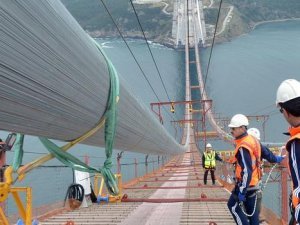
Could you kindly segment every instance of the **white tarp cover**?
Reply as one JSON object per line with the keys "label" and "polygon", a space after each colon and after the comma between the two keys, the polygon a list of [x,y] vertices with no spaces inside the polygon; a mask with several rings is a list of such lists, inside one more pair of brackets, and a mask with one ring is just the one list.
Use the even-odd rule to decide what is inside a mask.
{"label": "white tarp cover", "polygon": [[88,172],[84,172],[76,170],[74,171],[75,177],[75,183],[78,184],[82,185],[83,186],[85,195],[87,195],[91,194],[91,190],[90,175]]}
{"label": "white tarp cover", "polygon": [[[0,126],[2,130],[12,131],[66,141],[75,139],[96,125],[103,114],[105,109],[109,90],[109,78],[107,66],[103,57],[99,52],[89,37],[65,8],[59,0],[39,0],[21,1],[12,0],[0,2],[0,97],[1,101],[0,116]],[[142,104],[129,92],[129,88],[124,86],[121,79],[120,84],[120,93],[119,112],[115,148],[130,151],[154,154],[172,154],[184,151],[182,147],[175,141],[157,120],[149,110],[149,107]],[[104,146],[103,129],[84,142],[86,144],[100,146]]]}

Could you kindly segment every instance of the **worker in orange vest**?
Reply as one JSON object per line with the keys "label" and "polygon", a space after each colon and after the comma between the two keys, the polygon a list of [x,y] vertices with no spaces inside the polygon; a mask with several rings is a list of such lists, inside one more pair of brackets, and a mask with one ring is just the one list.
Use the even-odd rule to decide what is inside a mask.
{"label": "worker in orange vest", "polygon": [[[252,136],[247,134],[247,127],[249,124],[247,117],[241,114],[236,114],[238,115],[233,116],[230,122],[229,127],[231,129],[231,133],[235,140],[236,147],[234,152],[234,156],[236,160],[235,176],[236,184],[234,189],[228,201],[228,207],[236,223],[242,225],[255,224],[259,225],[259,214],[258,210],[255,210],[256,206],[257,198],[257,192],[259,189],[259,182],[261,179],[260,160],[261,156],[261,148],[259,142]],[[250,218],[246,215],[245,210],[249,214]]]}
{"label": "worker in orange vest", "polygon": [[[261,159],[264,159],[271,163],[281,163],[283,159],[284,159],[286,155],[280,155],[278,156],[273,154],[273,152],[266,146],[260,143],[261,147]],[[254,137],[259,141],[261,140],[260,135],[260,131],[256,128],[249,128],[247,131],[248,134],[253,136]],[[261,199],[258,199],[257,204],[257,210],[260,211],[261,207]],[[262,162],[262,167],[263,165],[263,160]]]}
{"label": "worker in orange vest", "polygon": [[300,160],[300,82],[294,79],[287,79],[280,84],[277,91],[276,103],[287,122],[290,124],[289,132],[290,138],[286,144],[286,149],[289,155],[288,160],[289,168],[292,181],[292,204],[291,208],[292,216],[290,224],[300,223]]}
{"label": "worker in orange vest", "polygon": [[[236,223],[240,225],[259,225],[259,208],[261,196],[260,187],[261,189],[261,179],[262,175],[261,166],[261,158],[265,156],[264,151],[262,155],[262,146],[256,137],[247,134],[247,127],[249,122],[246,116],[241,114],[236,114],[231,120],[229,126],[232,135],[235,139],[236,147],[234,151],[234,156],[236,165],[235,168],[235,178],[236,184],[228,201],[228,207]],[[280,156],[274,156],[274,158],[269,160],[277,163],[282,161],[284,157]]]}
{"label": "worker in orange vest", "polygon": [[[278,156],[274,155],[272,151],[266,146],[260,143],[261,145],[261,159],[264,159],[271,163],[280,163],[285,157],[285,155],[281,156],[282,155]],[[256,128],[249,128],[247,131],[248,134],[253,136],[254,137],[258,140],[260,141],[260,131]]]}

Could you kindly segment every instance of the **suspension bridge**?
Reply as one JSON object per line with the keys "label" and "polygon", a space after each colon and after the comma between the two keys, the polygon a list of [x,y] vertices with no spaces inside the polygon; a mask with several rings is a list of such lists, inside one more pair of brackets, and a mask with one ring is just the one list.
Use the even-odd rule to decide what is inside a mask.
{"label": "suspension bridge", "polygon": [[[31,163],[21,166],[14,171],[6,169],[1,181],[1,196],[2,208],[0,215],[1,224],[10,224],[5,212],[4,204],[9,194],[15,199],[22,219],[26,225],[32,224],[33,215],[40,220],[39,224],[198,224],[235,224],[233,219],[227,208],[230,185],[225,182],[229,174],[227,165],[219,166],[218,171],[225,179],[219,179],[218,185],[203,185],[203,171],[200,158],[199,138],[206,145],[209,132],[214,132],[212,136],[231,142],[232,137],[221,128],[212,110],[212,101],[205,92],[207,74],[202,75],[199,50],[199,46],[205,46],[206,35],[202,1],[192,0],[187,1],[177,0],[174,7],[173,34],[176,46],[183,46],[185,51],[185,99],[181,101],[167,101],[166,105],[182,104],[185,108],[184,116],[179,122],[183,123],[183,135],[180,144],[163,128],[161,112],[153,113],[136,99],[123,83],[122,79],[118,80],[114,67],[101,49],[81,28],[59,1],[39,1],[21,2],[9,1],[1,3],[2,31],[0,38],[1,48],[0,93],[3,101],[0,113],[0,127],[4,130],[70,142],[71,144],[58,148],[65,152],[74,144],[80,142],[90,145],[106,147],[107,159],[104,169],[109,170],[108,164],[111,159],[111,137],[115,140],[115,148],[130,151],[148,154],[171,155],[172,159],[157,170],[122,185],[121,175],[116,175],[118,190],[117,194],[111,195],[112,190],[103,188],[103,180],[99,183],[95,176],[94,190],[100,197],[107,193],[107,203],[101,200],[89,207],[72,210],[61,205],[51,212],[32,211],[31,191],[30,187],[20,188],[16,186],[16,179],[12,179],[12,174],[21,180],[24,175],[52,158],[57,148],[43,138],[42,140],[54,152]],[[288,220],[286,200],[282,200],[282,220],[268,209],[262,209],[263,224],[283,224]],[[191,85],[191,67],[196,67],[198,85]],[[6,167],[5,151],[1,151],[1,165]],[[26,203],[22,204],[19,192],[26,192]],[[198,99],[192,99],[192,93],[195,89],[201,93]],[[114,105],[119,109],[118,122],[115,122]],[[163,101],[157,95],[157,104],[160,108]],[[201,126],[200,133],[195,127],[200,120]],[[207,120],[214,130],[208,132]],[[223,153],[224,160],[231,155]],[[286,191],[287,185],[281,190]],[[85,164],[79,164],[86,169]],[[281,181],[285,185],[287,180]],[[115,187],[108,186],[116,191]]]}

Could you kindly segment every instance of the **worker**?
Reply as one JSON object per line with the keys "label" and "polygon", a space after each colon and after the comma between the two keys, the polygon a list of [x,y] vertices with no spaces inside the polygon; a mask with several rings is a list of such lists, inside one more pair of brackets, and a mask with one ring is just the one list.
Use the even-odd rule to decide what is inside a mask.
{"label": "worker", "polygon": [[[264,159],[271,163],[281,163],[281,162],[285,157],[285,155],[281,156],[277,156],[273,154],[271,150],[266,146],[260,143],[261,147],[261,159]],[[256,128],[249,128],[247,131],[247,133],[251,135],[257,139],[259,141],[261,140],[260,135],[260,131]]]}
{"label": "worker", "polygon": [[289,128],[289,132],[290,138],[286,144],[286,149],[288,153],[288,161],[290,173],[292,181],[292,204],[291,208],[292,216],[290,224],[296,223],[300,223],[300,193],[299,191],[300,187],[300,183],[299,179],[300,175],[300,128],[300,81],[293,79],[287,79],[282,82],[278,88],[277,92],[276,103],[279,108],[280,113],[282,113],[284,117],[291,127]]}
{"label": "worker", "polygon": [[3,150],[5,150],[6,143],[0,138],[0,152]]}
{"label": "worker", "polygon": [[214,172],[216,168],[216,160],[223,162],[221,161],[223,161],[215,151],[213,151],[212,146],[210,143],[207,143],[205,152],[203,153],[202,160],[202,165],[205,170],[204,175],[204,182],[205,186],[207,184],[207,180],[208,172],[210,171],[212,182],[213,185],[215,185],[215,176]]}
{"label": "worker", "polygon": [[[228,207],[237,225],[259,225],[259,208],[258,208],[261,197],[258,192],[261,186],[261,158],[263,155],[261,145],[257,139],[251,135],[248,135],[247,128],[249,122],[246,116],[242,114],[237,114],[232,117],[229,126],[231,133],[235,140],[236,147],[234,153],[236,166],[235,171],[235,179],[236,183],[228,202]],[[274,161],[279,162],[283,160],[283,156],[275,156]]]}
{"label": "worker", "polygon": [[247,133],[251,135],[256,138],[256,139],[260,141],[261,140],[260,135],[260,131],[256,128],[249,128],[247,131]]}
{"label": "worker", "polygon": [[[272,151],[266,146],[260,143],[261,147],[261,160],[264,159],[271,163],[281,163],[282,161],[285,157],[285,155],[281,156],[278,156],[274,155]],[[251,135],[260,141],[261,140],[260,135],[260,131],[256,128],[249,128],[247,131],[248,134]],[[258,192],[259,198],[257,198],[257,207],[258,212],[260,212],[261,206],[262,194],[260,190]],[[263,160],[261,165],[263,166]],[[263,172],[263,167],[262,170]]]}

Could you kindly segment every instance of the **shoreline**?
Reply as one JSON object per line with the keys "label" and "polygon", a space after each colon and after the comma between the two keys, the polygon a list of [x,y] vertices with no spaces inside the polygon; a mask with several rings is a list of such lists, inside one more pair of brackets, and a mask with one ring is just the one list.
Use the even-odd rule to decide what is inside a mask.
{"label": "shoreline", "polygon": [[[173,44],[169,42],[159,41],[151,39],[147,39],[147,42],[150,44],[158,44],[163,46],[167,48],[174,49],[174,50],[176,49]],[[94,39],[119,39],[123,40],[120,37],[116,36],[98,36],[96,37],[90,36]],[[134,40],[145,41],[143,37],[129,36],[127,36],[126,39],[130,40]]]}
{"label": "shoreline", "polygon": [[270,20],[258,22],[254,24],[251,30],[251,31],[257,28],[258,26],[269,23],[276,23],[280,22],[293,21],[297,21],[299,20],[300,22],[300,17],[298,18],[294,18],[282,19]]}
{"label": "shoreline", "polygon": [[[249,30],[247,32],[241,33],[242,34],[236,36],[232,36],[224,40],[225,39],[220,38],[219,42],[217,39],[216,43],[221,44],[227,42],[229,42],[237,38],[248,34],[253,31],[261,25],[267,24],[270,23],[275,23],[291,21],[300,21],[300,16],[298,19],[298,17],[296,18],[279,19],[273,20],[268,20],[255,23],[253,25],[249,25]],[[212,45],[210,45],[206,47],[210,47]]]}
{"label": "shoreline", "polygon": [[[233,36],[231,37],[227,40],[223,40],[219,42],[217,41],[219,43],[223,43],[234,39],[247,34],[251,32],[261,25],[267,24],[270,23],[274,23],[290,21],[300,21],[300,17],[298,18],[292,18],[284,19],[270,20],[258,22],[251,26],[249,31],[237,36]],[[162,45],[168,48],[176,49],[172,43],[171,43],[169,39],[168,43],[166,40],[148,39],[148,41]],[[98,35],[94,36],[90,34],[92,38],[118,38],[118,36],[110,35]],[[136,35],[129,35],[125,38],[140,40],[144,40],[142,36]],[[207,46],[205,47],[210,47],[208,46]],[[93,33],[92,31],[91,33]]]}

